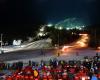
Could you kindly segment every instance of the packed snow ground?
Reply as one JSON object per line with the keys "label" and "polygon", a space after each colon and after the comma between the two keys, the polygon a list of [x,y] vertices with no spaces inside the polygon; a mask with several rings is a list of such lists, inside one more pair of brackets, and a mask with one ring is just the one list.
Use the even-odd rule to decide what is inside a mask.
{"label": "packed snow ground", "polygon": [[[61,53],[59,57],[57,55],[55,52],[55,50],[35,50],[21,51],[11,53],[5,54],[1,54],[0,57],[0,61],[9,62],[10,63],[14,62],[23,61],[24,63],[28,63],[29,60],[37,62],[40,62],[42,60],[48,61],[48,60],[56,58],[59,60],[67,60],[65,61],[72,60],[82,60],[84,57],[85,56],[91,57],[96,55],[97,51],[96,50],[88,49],[76,49],[78,50],[74,50],[70,52],[67,52]],[[100,52],[97,53],[100,55]],[[78,52],[78,56],[77,54]]]}

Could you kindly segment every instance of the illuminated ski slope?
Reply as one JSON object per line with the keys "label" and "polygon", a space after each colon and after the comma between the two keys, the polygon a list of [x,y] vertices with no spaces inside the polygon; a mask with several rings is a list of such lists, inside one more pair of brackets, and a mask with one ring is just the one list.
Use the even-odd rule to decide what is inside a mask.
{"label": "illuminated ski slope", "polygon": [[[6,46],[2,48],[2,50],[5,52],[3,53],[9,52],[21,50],[25,50],[32,49],[36,49],[49,48],[51,47],[51,43],[50,39],[42,39],[44,40],[40,40],[33,42],[29,43],[18,46]],[[0,49],[1,50],[1,47]]]}

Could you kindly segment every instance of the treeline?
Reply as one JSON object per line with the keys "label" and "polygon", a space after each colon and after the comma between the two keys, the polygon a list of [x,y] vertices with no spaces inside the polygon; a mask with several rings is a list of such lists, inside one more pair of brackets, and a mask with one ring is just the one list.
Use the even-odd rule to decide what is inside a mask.
{"label": "treeline", "polygon": [[80,30],[79,32],[79,30],[75,30],[74,28],[74,30],[70,30],[62,29],[60,30],[53,27],[49,27],[51,28],[47,28],[47,32],[49,32],[49,36],[52,40],[52,44],[54,45],[57,44],[61,45],[68,44],[78,39],[79,37]]}
{"label": "treeline", "polygon": [[94,48],[98,48],[96,47],[100,46],[100,25],[89,25],[91,26],[87,26],[86,29],[87,33],[91,34],[90,35],[90,39],[89,46]]}

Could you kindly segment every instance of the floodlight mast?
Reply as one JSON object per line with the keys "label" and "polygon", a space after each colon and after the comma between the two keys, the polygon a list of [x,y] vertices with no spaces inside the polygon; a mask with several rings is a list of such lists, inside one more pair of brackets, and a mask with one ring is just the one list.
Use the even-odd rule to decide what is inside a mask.
{"label": "floodlight mast", "polygon": [[58,52],[57,53],[59,57],[60,55],[59,51],[60,49],[60,32],[63,28],[61,25],[60,27],[56,27],[57,30],[58,28]]}
{"label": "floodlight mast", "polygon": [[1,44],[1,50],[2,48],[2,40],[3,34],[1,34],[1,42],[0,40]]}
{"label": "floodlight mast", "polygon": [[1,34],[1,38],[0,43],[1,43],[1,47],[0,50],[1,48],[0,53],[4,53],[2,51],[2,41],[3,43],[2,38],[3,34]]}

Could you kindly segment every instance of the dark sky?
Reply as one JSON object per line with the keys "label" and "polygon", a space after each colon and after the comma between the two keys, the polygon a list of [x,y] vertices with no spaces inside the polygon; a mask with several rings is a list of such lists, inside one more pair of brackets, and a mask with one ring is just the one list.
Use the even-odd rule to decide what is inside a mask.
{"label": "dark sky", "polygon": [[35,30],[33,29],[36,29],[36,25],[38,24],[49,23],[56,23],[67,18],[79,18],[85,22],[87,24],[96,24],[100,23],[100,13],[99,9],[100,5],[99,6],[100,0],[0,0],[0,28],[0,33],[7,33],[11,32],[18,33],[16,32],[20,33],[20,32],[24,34],[24,33],[27,34],[27,32],[31,32]]}

